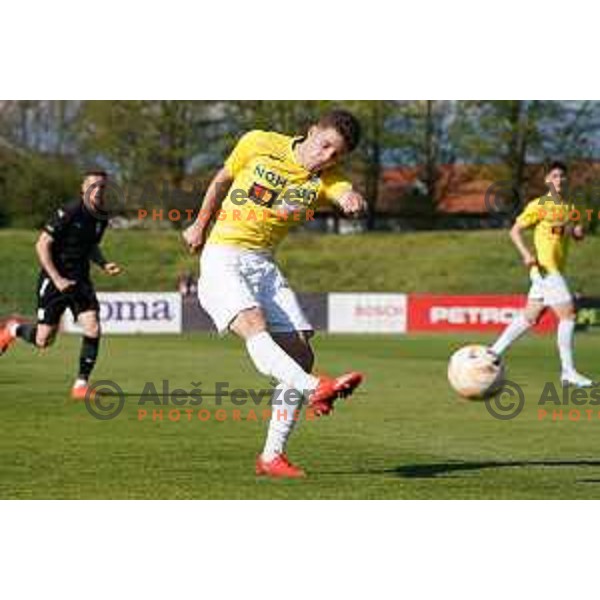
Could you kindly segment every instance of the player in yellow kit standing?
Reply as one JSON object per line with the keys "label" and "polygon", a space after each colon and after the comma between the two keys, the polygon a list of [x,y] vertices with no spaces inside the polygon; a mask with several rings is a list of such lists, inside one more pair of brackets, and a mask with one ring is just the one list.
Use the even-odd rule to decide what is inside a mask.
{"label": "player in yellow kit standing", "polygon": [[292,137],[273,132],[251,131],[243,136],[208,188],[197,221],[184,232],[184,239],[192,250],[201,251],[198,299],[221,333],[232,331],[245,341],[247,351],[258,371],[277,380],[276,396],[264,450],[256,461],[256,474],[276,477],[302,477],[305,473],[287,460],[286,445],[298,416],[300,392],[317,415],[329,414],[337,397],[349,395],[362,381],[361,373],[351,372],[336,378],[318,377],[311,374],[314,358],[309,341],[313,331],[296,298],[274,260],[273,252],[292,227],[312,218],[315,209],[322,203],[335,203],[346,215],[355,216],[363,212],[366,206],[363,198],[334,167],[342,157],[356,148],[360,137],[360,126],[355,117],[346,111],[335,110],[326,114],[310,128],[306,136]]}
{"label": "player in yellow kit standing", "polygon": [[[524,264],[529,270],[532,282],[525,311],[514,320],[491,347],[492,352],[500,356],[509,346],[535,324],[547,307],[552,308],[558,318],[557,342],[562,370],[561,384],[579,387],[591,387],[593,382],[575,370],[573,356],[573,341],[575,326],[575,309],[573,299],[563,275],[568,251],[569,239],[581,240],[584,236],[583,226],[576,219],[578,214],[575,209],[562,194],[566,185],[567,169],[563,163],[556,161],[549,166],[546,176],[546,182],[550,189],[548,194],[530,202],[516,221],[510,233],[513,242],[521,255]],[[533,226],[535,253],[531,253],[523,239],[522,231]]]}

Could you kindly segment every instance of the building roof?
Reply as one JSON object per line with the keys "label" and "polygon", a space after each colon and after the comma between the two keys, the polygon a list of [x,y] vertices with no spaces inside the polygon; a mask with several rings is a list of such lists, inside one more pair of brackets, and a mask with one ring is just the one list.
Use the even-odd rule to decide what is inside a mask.
{"label": "building roof", "polygon": [[[440,198],[437,207],[441,213],[466,213],[481,214],[489,212],[486,202],[486,193],[495,194],[500,188],[510,195],[512,187],[506,175],[506,170],[496,166],[486,166],[462,164],[442,165],[439,168],[438,194]],[[424,195],[425,189],[422,179],[422,169],[417,167],[393,167],[384,169],[382,178],[378,204],[378,212],[387,213],[396,213],[406,209],[407,199],[418,189]],[[573,189],[593,181],[600,182],[600,162],[590,161],[581,161],[571,166],[570,183]],[[543,182],[543,164],[534,164],[525,166],[524,181],[521,192],[526,199],[545,193],[546,189]]]}

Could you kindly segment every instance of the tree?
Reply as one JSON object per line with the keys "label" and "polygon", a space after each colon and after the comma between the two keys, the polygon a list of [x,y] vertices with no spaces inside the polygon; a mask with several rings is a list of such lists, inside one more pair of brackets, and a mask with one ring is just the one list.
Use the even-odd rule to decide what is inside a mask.
{"label": "tree", "polygon": [[469,122],[468,130],[460,141],[461,150],[468,160],[485,165],[498,165],[500,178],[510,180],[515,187],[515,193],[522,199],[531,183],[526,165],[542,163],[546,158],[559,158],[569,161],[588,158],[595,153],[593,140],[598,132],[598,107],[592,102],[529,101],[512,100],[508,101],[480,101],[464,103],[465,113]]}
{"label": "tree", "polygon": [[100,162],[114,172],[127,193],[127,208],[131,210],[145,203],[151,208],[173,209],[197,208],[198,202],[197,194],[191,196],[183,191],[184,183],[198,172],[213,167],[218,163],[222,143],[219,129],[222,125],[220,103],[191,101],[121,101],[115,102],[93,101],[84,103],[81,113],[80,124],[82,150],[89,162]]}
{"label": "tree", "polygon": [[32,226],[38,226],[54,206],[77,196],[80,180],[77,167],[72,158],[75,142],[73,121],[77,108],[77,103],[62,101],[29,101],[23,102],[8,101],[0,103],[0,222]]}
{"label": "tree", "polygon": [[405,140],[404,131],[398,125],[398,118],[406,104],[398,101],[373,101],[344,101],[336,104],[353,112],[360,121],[362,129],[362,140],[353,156],[349,160],[350,173],[360,191],[364,193],[368,208],[366,224],[368,230],[374,229],[380,195],[384,166],[397,158],[398,150],[402,147]]}

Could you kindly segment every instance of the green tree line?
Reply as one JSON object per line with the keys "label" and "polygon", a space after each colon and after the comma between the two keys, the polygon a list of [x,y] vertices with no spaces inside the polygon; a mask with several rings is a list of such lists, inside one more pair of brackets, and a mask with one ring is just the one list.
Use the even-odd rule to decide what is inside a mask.
{"label": "green tree line", "polygon": [[0,101],[0,225],[32,226],[40,222],[51,207],[77,194],[81,169],[94,165],[108,169],[126,192],[126,210],[132,210],[161,195],[164,208],[195,208],[213,171],[222,162],[242,132],[251,129],[275,130],[290,133],[302,132],[325,110],[334,106],[348,108],[358,116],[363,126],[363,141],[346,165],[357,187],[365,194],[369,204],[368,225],[371,229],[380,206],[384,170],[396,166],[415,168],[419,183],[406,198],[397,197],[398,205],[433,218],[455,170],[473,170],[473,177],[484,174],[493,179],[513,182],[515,195],[522,197],[537,185],[528,166],[542,163],[547,157],[558,158],[585,167],[600,158],[600,103],[589,101],[424,101]]}

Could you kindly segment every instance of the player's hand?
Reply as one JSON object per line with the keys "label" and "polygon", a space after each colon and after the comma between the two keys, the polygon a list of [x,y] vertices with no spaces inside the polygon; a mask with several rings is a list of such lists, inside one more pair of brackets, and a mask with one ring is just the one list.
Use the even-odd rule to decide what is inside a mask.
{"label": "player's hand", "polygon": [[200,251],[206,242],[206,229],[200,222],[194,223],[183,231],[182,236],[187,246],[192,253],[196,253]]}
{"label": "player's hand", "polygon": [[343,195],[339,200],[338,203],[341,209],[346,216],[353,217],[358,217],[367,212],[367,204],[362,195],[353,190]]}
{"label": "player's hand", "polygon": [[538,261],[537,260],[532,254],[528,253],[523,255],[523,262],[524,266],[528,268],[528,269],[538,265]]}
{"label": "player's hand", "polygon": [[103,271],[107,274],[111,276],[116,276],[122,273],[123,271],[121,267],[117,264],[113,262],[107,262],[103,267]]}
{"label": "player's hand", "polygon": [[64,293],[71,291],[76,285],[76,281],[68,279],[69,278],[60,277],[53,281],[55,286],[59,292]]}
{"label": "player's hand", "polygon": [[571,234],[574,240],[578,241],[582,241],[584,239],[585,235],[585,231],[583,225],[577,225],[573,227]]}

